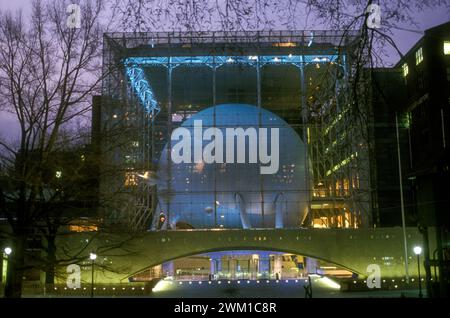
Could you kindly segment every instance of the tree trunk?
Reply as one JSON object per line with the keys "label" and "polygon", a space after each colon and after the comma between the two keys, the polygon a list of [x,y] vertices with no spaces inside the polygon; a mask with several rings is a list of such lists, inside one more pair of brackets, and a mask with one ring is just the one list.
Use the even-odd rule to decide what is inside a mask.
{"label": "tree trunk", "polygon": [[22,295],[22,288],[25,259],[27,236],[22,234],[23,235],[17,235],[13,241],[12,248],[12,252],[8,258],[8,264],[4,298],[20,298]]}
{"label": "tree trunk", "polygon": [[56,252],[56,236],[51,234],[47,236],[47,259],[46,272],[45,283],[48,284],[54,284],[55,274]]}

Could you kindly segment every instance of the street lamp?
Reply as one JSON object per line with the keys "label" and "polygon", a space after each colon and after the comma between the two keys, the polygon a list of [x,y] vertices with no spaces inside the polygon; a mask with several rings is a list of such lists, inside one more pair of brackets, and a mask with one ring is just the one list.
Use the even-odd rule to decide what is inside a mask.
{"label": "street lamp", "polygon": [[422,248],[419,246],[415,246],[413,249],[414,253],[417,257],[418,271],[419,289],[419,298],[421,298],[423,297],[422,290],[421,282],[420,267],[420,255],[422,251]]}
{"label": "street lamp", "polygon": [[6,247],[5,249],[4,247],[4,253],[8,256],[12,253],[12,249],[10,247]]}
{"label": "street lamp", "polygon": [[4,252],[2,256],[3,256],[1,260],[2,263],[0,264],[1,266],[0,268],[2,269],[0,275],[1,282],[6,281],[6,279],[8,268],[8,260],[9,256],[12,252],[12,248],[8,247],[5,247],[3,251]]}
{"label": "street lamp", "polygon": [[89,257],[91,261],[91,275],[92,273],[91,280],[91,298],[95,297],[94,296],[94,268],[95,260],[97,257],[98,256],[94,253],[90,253],[90,255]]}

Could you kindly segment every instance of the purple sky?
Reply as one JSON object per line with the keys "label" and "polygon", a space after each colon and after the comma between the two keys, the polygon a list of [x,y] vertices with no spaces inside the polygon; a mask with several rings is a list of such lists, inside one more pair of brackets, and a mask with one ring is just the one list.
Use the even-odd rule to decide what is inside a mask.
{"label": "purple sky", "polygon": [[[405,25],[400,27],[407,29],[422,31],[450,20],[449,12],[441,8],[434,9],[430,9],[418,12],[415,16],[418,26]],[[393,30],[393,37],[402,53],[405,53],[421,38],[422,34],[414,32],[399,30]],[[17,131],[17,126],[14,120],[14,116],[0,111],[0,137],[9,136],[13,136],[15,131]],[[22,9],[25,15],[30,12],[30,8],[31,0],[0,0],[0,10],[5,10],[9,9],[13,10]],[[389,63],[394,64],[399,60],[397,53],[392,49],[390,54]],[[311,23],[304,28],[311,29],[324,29]]]}
{"label": "purple sky", "polygon": [[[415,16],[418,26],[405,25],[400,27],[418,31],[423,31],[434,26],[441,24],[450,20],[450,12],[449,12],[441,8],[429,9],[418,12]],[[399,30],[394,30],[393,37],[402,52],[405,53],[420,39],[421,35],[417,33]],[[12,10],[23,9],[25,14],[30,12],[30,8],[32,0],[0,0],[0,10],[5,10],[10,9]],[[315,28],[314,22],[310,20],[307,27],[309,29],[323,29],[318,26]],[[395,63],[400,59],[394,54],[393,54],[391,63]]]}

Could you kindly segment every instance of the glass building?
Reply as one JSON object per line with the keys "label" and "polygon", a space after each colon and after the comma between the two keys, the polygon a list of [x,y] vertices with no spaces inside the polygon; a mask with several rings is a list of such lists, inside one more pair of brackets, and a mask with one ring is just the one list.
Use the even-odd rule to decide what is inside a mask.
{"label": "glass building", "polygon": [[[351,127],[346,93],[352,74],[349,60],[357,38],[355,34],[327,31],[260,32],[147,33],[143,34],[114,33],[105,35],[103,95],[94,109],[94,122],[105,162],[102,174],[101,190],[108,207],[104,210],[105,219],[135,229],[279,228],[284,227],[352,227],[367,226],[371,221],[367,146],[357,127]],[[233,159],[227,157],[227,130],[242,128],[244,135],[228,138],[235,143]],[[270,165],[267,156],[277,148],[279,152],[276,169],[270,173],[260,173]],[[191,154],[178,151],[181,140],[190,143]],[[174,151],[181,157],[190,155],[191,161],[173,162]],[[202,123],[200,142],[195,137],[195,122]],[[274,145],[271,138],[275,128],[280,132]],[[175,133],[189,131],[189,139]],[[210,159],[204,160],[204,151],[209,151]],[[243,149],[237,146],[241,137]],[[267,131],[266,139],[260,137]],[[209,130],[209,137],[202,135]],[[261,149],[267,152],[261,157]],[[195,150],[195,143],[201,151]]]}

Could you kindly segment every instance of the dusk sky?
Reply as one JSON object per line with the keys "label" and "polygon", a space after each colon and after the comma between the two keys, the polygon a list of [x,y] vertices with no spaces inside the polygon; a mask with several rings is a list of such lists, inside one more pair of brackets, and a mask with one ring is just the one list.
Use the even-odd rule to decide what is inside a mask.
{"label": "dusk sky", "polygon": [[[415,15],[417,26],[411,25],[404,25],[399,27],[412,31],[397,30],[393,30],[393,37],[398,46],[403,53],[406,53],[422,36],[421,32],[427,29],[446,22],[450,20],[449,12],[447,10],[440,8],[430,9],[419,12]],[[0,112],[0,136],[12,136],[17,129],[13,115]],[[0,10],[15,10],[22,9],[25,15],[30,12],[31,0],[0,0]],[[391,54],[388,62],[391,64],[395,64],[399,59],[398,55],[392,50],[388,50],[393,53]],[[304,29],[324,29],[310,22],[304,26]]]}

